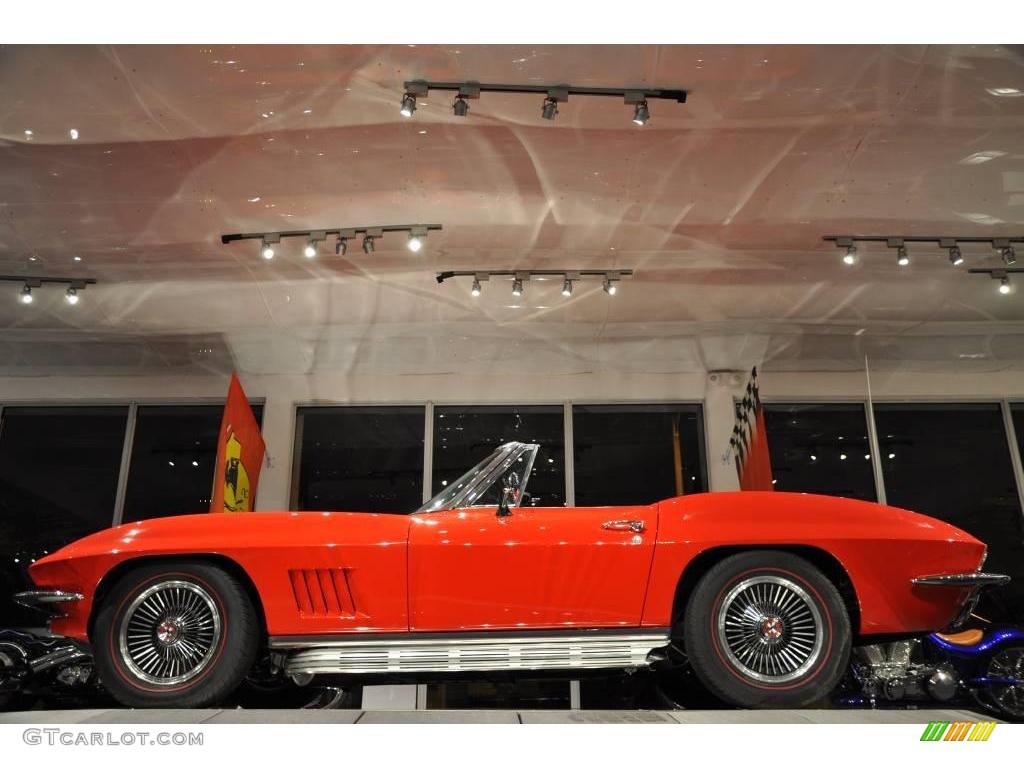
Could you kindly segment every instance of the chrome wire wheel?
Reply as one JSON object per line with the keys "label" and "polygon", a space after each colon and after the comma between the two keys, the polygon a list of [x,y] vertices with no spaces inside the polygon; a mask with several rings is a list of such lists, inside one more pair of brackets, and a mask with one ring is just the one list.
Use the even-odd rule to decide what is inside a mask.
{"label": "chrome wire wheel", "polygon": [[729,663],[744,676],[763,683],[780,684],[798,679],[814,666],[821,655],[824,642],[822,616],[816,603],[802,586],[787,578],[775,575],[763,574],[742,580],[730,589],[720,603],[715,619],[719,643]]}
{"label": "chrome wire wheel", "polygon": [[990,688],[991,694],[996,704],[1000,709],[1016,718],[1024,718],[1024,647],[1011,647],[1003,650],[994,657],[989,664],[987,676],[991,678],[1014,679],[1017,683],[992,683]]}
{"label": "chrome wire wheel", "polygon": [[150,684],[165,687],[180,685],[199,675],[210,663],[221,637],[222,621],[216,602],[206,590],[196,583],[182,580],[167,580],[151,585],[134,598],[123,615],[119,627],[119,647],[121,659],[134,676]]}

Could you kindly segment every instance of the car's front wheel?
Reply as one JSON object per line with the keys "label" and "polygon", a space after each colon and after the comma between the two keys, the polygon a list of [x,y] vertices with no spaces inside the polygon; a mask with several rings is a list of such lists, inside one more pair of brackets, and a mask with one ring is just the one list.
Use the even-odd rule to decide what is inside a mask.
{"label": "car's front wheel", "polygon": [[184,562],[161,562],[134,569],[121,578],[103,601],[96,616],[93,639],[97,667],[103,684],[118,701],[131,707],[202,707],[217,704],[239,685],[254,662],[259,644],[258,620],[252,602],[239,582],[220,568],[204,563]]}
{"label": "car's front wheel", "polygon": [[819,700],[836,686],[847,666],[852,636],[848,614],[838,590],[815,566],[799,556],[780,551],[751,551],[728,557],[711,568],[698,583],[685,609],[683,631],[687,655],[699,680],[716,696],[725,702],[744,707],[803,707]]}

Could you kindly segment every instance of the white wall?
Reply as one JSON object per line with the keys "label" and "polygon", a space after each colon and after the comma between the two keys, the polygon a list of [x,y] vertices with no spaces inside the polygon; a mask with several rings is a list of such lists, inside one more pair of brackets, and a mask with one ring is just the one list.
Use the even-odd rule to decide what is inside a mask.
{"label": "white wall", "polygon": [[[514,404],[579,402],[664,401],[704,402],[707,437],[709,483],[712,490],[729,490],[738,487],[732,462],[723,460],[733,423],[733,399],[746,383],[746,371],[731,375],[675,374],[590,374],[545,377],[533,375],[459,376],[445,375],[364,377],[328,374],[301,376],[246,376],[242,380],[250,398],[265,399],[263,431],[268,448],[268,463],[261,478],[257,506],[261,511],[288,507],[296,405],[318,403],[357,404],[386,403]],[[0,404],[51,402],[107,402],[221,399],[226,395],[226,377],[83,377],[0,377]],[[1024,378],[1017,373],[930,373],[884,372],[871,375],[871,387],[874,400],[975,400],[1024,399]],[[761,373],[761,391],[765,400],[862,400],[867,398],[867,381],[863,373]]]}

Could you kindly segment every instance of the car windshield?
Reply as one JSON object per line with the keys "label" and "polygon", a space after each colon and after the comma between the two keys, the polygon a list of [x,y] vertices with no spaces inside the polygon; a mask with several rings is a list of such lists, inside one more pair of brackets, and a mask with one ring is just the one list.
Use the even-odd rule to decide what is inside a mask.
{"label": "car windshield", "polygon": [[514,442],[510,442],[502,445],[485,459],[476,465],[419,508],[416,512],[431,512],[473,506],[477,502],[483,505],[496,505],[498,500],[492,500],[488,492],[511,471],[515,471],[518,477],[518,487],[511,506],[517,507],[523,498],[539,445]]}

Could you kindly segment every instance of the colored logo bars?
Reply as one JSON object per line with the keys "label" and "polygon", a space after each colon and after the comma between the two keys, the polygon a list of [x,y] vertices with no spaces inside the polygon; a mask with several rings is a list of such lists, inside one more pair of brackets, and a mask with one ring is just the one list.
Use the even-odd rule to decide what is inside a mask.
{"label": "colored logo bars", "polygon": [[921,737],[920,741],[987,741],[997,723],[991,721],[972,722],[968,721],[950,722],[934,721],[929,723]]}

